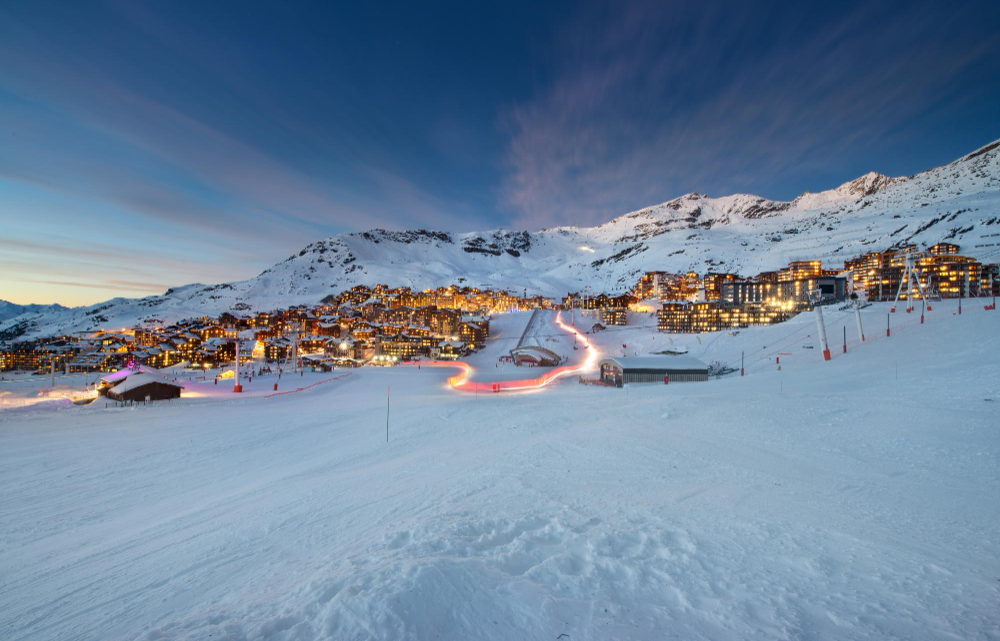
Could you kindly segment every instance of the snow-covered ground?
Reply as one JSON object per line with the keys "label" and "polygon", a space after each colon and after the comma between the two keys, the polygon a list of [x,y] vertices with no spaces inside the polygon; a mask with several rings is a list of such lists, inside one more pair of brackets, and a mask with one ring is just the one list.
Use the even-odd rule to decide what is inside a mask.
{"label": "snow-covered ground", "polygon": [[[553,370],[549,367],[517,367],[510,363],[501,363],[498,358],[509,355],[510,351],[518,346],[524,336],[523,346],[537,346],[542,347],[564,358],[566,365],[575,367],[583,364],[586,354],[581,341],[574,341],[574,335],[558,326],[555,320],[560,317],[559,311],[539,310],[532,324],[533,311],[528,311],[495,315],[491,318],[490,338],[485,347],[469,356],[465,361],[474,368],[469,380],[491,382],[535,378]],[[564,312],[560,315],[569,323],[570,312]],[[582,331],[583,324],[578,324]]]}
{"label": "snow-covered ground", "polygon": [[[952,300],[935,306],[922,326],[917,315],[896,314],[887,340],[884,305],[865,309],[867,344],[857,346],[852,314],[826,309],[833,361],[820,361],[811,314],[774,327],[701,337],[655,334],[650,317],[588,337],[605,353],[644,353],[683,346],[700,359],[733,362],[745,351],[748,374],[703,383],[633,385],[624,390],[578,385],[573,376],[533,393],[469,395],[447,387],[448,368],[357,369],[347,377],[273,398],[220,396],[132,408],[38,406],[0,411],[0,638],[7,639],[661,639],[987,639],[1000,637],[1000,420],[1000,315],[967,301],[960,317]],[[493,351],[518,331],[513,315],[495,325]],[[387,388],[391,388],[389,442],[385,441]],[[844,323],[850,344],[840,353]]]}

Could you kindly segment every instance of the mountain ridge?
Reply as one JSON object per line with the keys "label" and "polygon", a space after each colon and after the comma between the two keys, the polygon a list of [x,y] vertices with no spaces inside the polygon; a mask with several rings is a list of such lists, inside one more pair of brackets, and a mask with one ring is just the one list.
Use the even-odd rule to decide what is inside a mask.
{"label": "mountain ridge", "polygon": [[384,283],[420,289],[452,284],[509,289],[555,297],[584,287],[611,292],[628,289],[643,271],[728,271],[749,275],[783,266],[790,259],[821,259],[833,267],[858,254],[908,242],[927,245],[946,239],[964,246],[962,252],[977,258],[990,256],[992,243],[975,241],[1000,235],[1000,143],[998,139],[948,164],[906,177],[891,177],[872,171],[827,191],[803,193],[791,201],[772,200],[751,194],[735,194],[715,198],[692,192],[662,203],[629,212],[594,227],[565,226],[532,231],[499,229],[461,233],[423,229],[400,231],[377,229],[344,233],[310,243],[293,255],[247,280],[212,285],[192,284],[171,288],[165,294],[137,299],[117,298],[90,306],[23,314],[0,320],[0,339],[67,331],[85,331],[99,327],[167,323],[185,317],[275,309],[297,304],[314,304],[327,295],[360,284]]}

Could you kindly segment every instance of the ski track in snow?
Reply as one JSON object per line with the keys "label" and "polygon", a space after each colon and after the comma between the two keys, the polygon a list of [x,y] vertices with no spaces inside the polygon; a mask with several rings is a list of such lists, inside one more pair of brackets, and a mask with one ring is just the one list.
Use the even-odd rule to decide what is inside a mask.
{"label": "ski track in snow", "polygon": [[[641,353],[679,344],[707,359],[728,360],[772,344],[792,353],[778,372],[769,347],[749,364],[748,374],[698,384],[638,385],[620,391],[563,381],[536,393],[469,396],[447,389],[442,368],[361,369],[345,379],[286,396],[229,403],[0,412],[0,639],[567,639],[988,639],[1000,637],[1000,563],[996,554],[1000,524],[1000,443],[995,405],[1000,401],[1000,316],[968,302],[961,318],[950,301],[938,305],[924,326],[896,313],[893,338],[870,341],[824,363],[808,348],[811,314],[781,325],[704,338],[655,334],[647,317],[634,315],[635,327],[592,335],[601,350],[610,354],[624,342]],[[488,362],[517,340],[530,314],[503,316],[481,357]],[[876,335],[887,306],[866,309],[865,324]],[[385,386],[392,388],[389,444],[385,442]],[[828,310],[831,339],[840,326],[854,318]]]}

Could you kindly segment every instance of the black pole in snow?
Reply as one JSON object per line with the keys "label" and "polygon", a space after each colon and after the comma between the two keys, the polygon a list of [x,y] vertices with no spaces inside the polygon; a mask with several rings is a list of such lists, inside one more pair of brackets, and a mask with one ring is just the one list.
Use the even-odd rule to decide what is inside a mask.
{"label": "black pole in snow", "polygon": [[387,444],[389,441],[389,409],[390,389],[387,385],[387,407],[386,430],[386,436]]}

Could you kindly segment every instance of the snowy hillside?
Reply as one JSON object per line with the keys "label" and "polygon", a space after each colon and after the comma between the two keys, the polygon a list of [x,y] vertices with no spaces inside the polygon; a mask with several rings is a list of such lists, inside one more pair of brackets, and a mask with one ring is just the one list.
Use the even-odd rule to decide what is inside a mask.
{"label": "snowy hillside", "polygon": [[[532,393],[472,395],[447,388],[448,368],[361,368],[333,381],[284,396],[211,397],[221,386],[185,380],[186,392],[205,394],[149,407],[43,405],[0,411],[0,638],[9,641],[139,640],[274,641],[400,639],[574,641],[619,639],[728,641],[765,639],[912,640],[996,639],[1000,628],[1000,559],[997,548],[1000,453],[996,415],[1000,383],[994,355],[1000,350],[1000,314],[969,303],[958,317],[956,301],[944,301],[921,323],[913,315],[895,314],[891,339],[881,334],[889,304],[876,304],[862,312],[869,342],[858,344],[852,312],[829,311],[831,338],[848,326],[849,350],[824,363],[814,346],[815,322],[809,313],[784,324],[710,336],[668,337],[636,324],[593,336],[603,354],[643,345],[642,353],[680,341],[701,359],[735,362],[746,352],[748,373],[705,382],[636,385],[621,389],[579,385],[572,379]],[[518,341],[528,314],[507,314],[486,347]],[[18,385],[37,392],[37,376],[0,383],[0,390]],[[391,385],[391,439],[386,442],[386,403]],[[249,384],[270,389],[271,378]],[[772,354],[784,352],[780,371]]]}
{"label": "snowy hillside", "polygon": [[191,315],[216,315],[225,311],[268,310],[293,304],[316,303],[325,296],[359,284],[383,283],[421,288],[455,283],[483,287],[511,288],[556,297],[589,285],[595,290],[618,291],[631,287],[642,272],[649,270],[755,273],[782,267],[788,260],[821,258],[829,266],[840,266],[846,258],[905,242],[929,245],[946,239],[961,245],[963,253],[976,257],[990,257],[1000,242],[1000,140],[945,166],[907,177],[893,179],[873,172],[828,191],[803,194],[789,203],[743,194],[714,198],[694,193],[622,216],[592,228],[563,227],[534,232],[501,230],[460,234],[422,230],[398,232],[381,230],[340,234],[312,244],[250,280],[209,286],[190,285],[142,299],[115,299],[102,304],[47,315],[43,320],[15,318],[0,324],[0,331],[17,323],[30,335],[150,322],[167,322]]}

